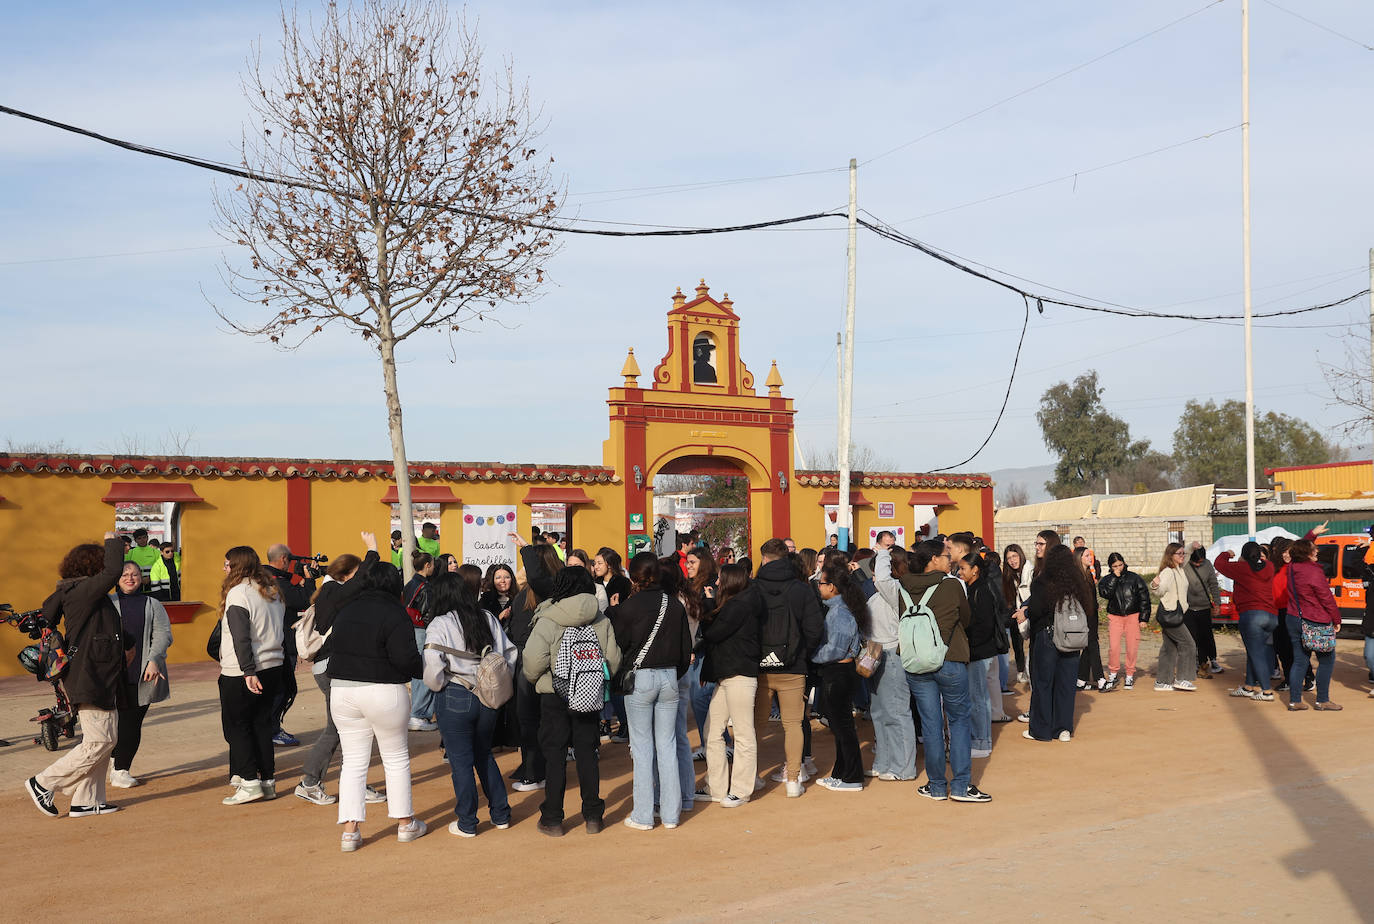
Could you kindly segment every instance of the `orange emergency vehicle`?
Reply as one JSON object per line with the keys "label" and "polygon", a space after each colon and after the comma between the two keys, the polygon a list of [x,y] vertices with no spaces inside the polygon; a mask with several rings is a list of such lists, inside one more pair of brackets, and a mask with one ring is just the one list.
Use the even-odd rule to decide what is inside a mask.
{"label": "orange emergency vehicle", "polygon": [[1317,560],[1328,577],[1333,595],[1341,612],[1342,628],[1348,631],[1360,627],[1364,618],[1366,595],[1370,590],[1366,586],[1366,565],[1374,565],[1374,549],[1367,534],[1328,534],[1316,538]]}

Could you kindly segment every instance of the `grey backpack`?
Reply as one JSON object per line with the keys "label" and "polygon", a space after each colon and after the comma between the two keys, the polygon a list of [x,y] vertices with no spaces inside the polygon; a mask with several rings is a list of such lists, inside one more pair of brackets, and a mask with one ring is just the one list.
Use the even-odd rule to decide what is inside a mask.
{"label": "grey backpack", "polygon": [[1052,635],[1053,643],[1059,652],[1070,653],[1084,650],[1088,645],[1090,637],[1089,619],[1076,596],[1070,596],[1060,600],[1055,606]]}

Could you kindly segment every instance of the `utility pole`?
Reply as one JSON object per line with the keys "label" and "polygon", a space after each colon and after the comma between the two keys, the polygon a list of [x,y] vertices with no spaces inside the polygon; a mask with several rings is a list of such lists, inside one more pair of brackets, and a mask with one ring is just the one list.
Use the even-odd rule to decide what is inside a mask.
{"label": "utility pole", "polygon": [[1241,127],[1242,151],[1243,270],[1245,381],[1246,418],[1245,425],[1248,536],[1253,541],[1257,534],[1256,515],[1253,360],[1252,336],[1251,242],[1250,190],[1249,107],[1249,0],[1242,0],[1241,7],[1242,29],[1242,120]]}
{"label": "utility pole", "polygon": [[852,157],[849,164],[848,255],[846,309],[846,320],[841,361],[841,372],[838,447],[839,482],[838,490],[837,539],[839,549],[848,551],[852,526],[852,508],[850,502],[850,458],[853,370],[853,343],[855,320],[856,253],[857,237],[857,161]]}

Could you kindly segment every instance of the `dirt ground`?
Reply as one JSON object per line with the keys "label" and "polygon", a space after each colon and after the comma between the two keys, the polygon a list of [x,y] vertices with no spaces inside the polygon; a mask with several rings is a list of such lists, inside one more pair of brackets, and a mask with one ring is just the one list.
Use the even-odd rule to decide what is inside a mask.
{"label": "dirt ground", "polygon": [[[0,917],[9,921],[170,919],[336,920],[342,918],[564,920],[825,920],[969,915],[981,921],[1085,919],[1374,920],[1374,889],[1368,880],[1374,854],[1374,708],[1358,641],[1341,640],[1332,696],[1346,711],[1289,713],[1279,704],[1227,698],[1245,664],[1239,640],[1230,633],[1217,636],[1227,672],[1193,693],[1154,693],[1146,681],[1130,692],[1080,695],[1077,735],[1071,743],[1025,741],[1020,722],[996,726],[994,756],[974,762],[974,783],[995,797],[989,805],[934,803],[916,796],[916,783],[869,782],[864,793],[833,793],[812,785],[799,800],[787,800],[776,783],[739,811],[700,802],[677,830],[632,831],[621,824],[629,810],[631,779],[627,745],[603,744],[601,762],[608,828],[596,837],[581,831],[575,782],[569,787],[569,836],[553,841],[534,830],[541,793],[511,793],[515,824],[507,831],[491,829],[483,805],[478,838],[461,840],[446,833],[454,796],[435,733],[411,733],[415,807],[432,832],[417,843],[398,844],[380,806],[371,806],[361,851],[341,855],[335,807],[314,806],[291,796],[307,748],[278,749],[279,800],[225,808],[227,753],[220,731],[212,665],[173,666],[172,699],[151,709],[134,771],[145,785],[109,793],[124,811],[94,818],[45,818],[29,802],[21,783],[54,757],[31,742],[27,719],[49,699],[29,677],[0,681],[0,769],[0,856],[27,858],[0,880]],[[308,744],[322,725],[322,698],[303,672],[302,693],[286,724]],[[762,767],[781,759],[780,728],[771,722],[762,743]],[[830,735],[817,723],[814,748],[823,771],[833,753]],[[1148,681],[1158,644],[1151,638],[1142,647],[1141,679]],[[1006,711],[1027,707],[1028,692],[1019,686]],[[871,749],[871,726],[859,723],[866,753]],[[509,751],[498,758],[505,773],[518,761]],[[326,783],[335,791],[337,763]]]}

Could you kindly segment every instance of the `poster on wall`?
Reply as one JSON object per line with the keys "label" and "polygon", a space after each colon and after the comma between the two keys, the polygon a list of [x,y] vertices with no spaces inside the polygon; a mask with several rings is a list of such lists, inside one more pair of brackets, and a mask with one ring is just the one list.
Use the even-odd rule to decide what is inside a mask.
{"label": "poster on wall", "polygon": [[884,520],[890,520],[895,518],[895,502],[881,502],[877,505],[879,519]]}
{"label": "poster on wall", "polygon": [[516,547],[508,534],[516,531],[516,512],[512,506],[480,505],[464,505],[462,509],[462,563],[476,565],[485,571],[491,564],[504,563],[514,568],[516,561]]}
{"label": "poster on wall", "polygon": [[913,505],[914,529],[912,542],[932,538],[939,533],[938,517],[934,506],[924,505]]}
{"label": "poster on wall", "polygon": [[885,531],[894,533],[895,537],[895,545],[899,547],[905,548],[907,544],[905,527],[901,525],[885,525],[869,527],[869,547],[876,549],[877,547],[878,534]]}

